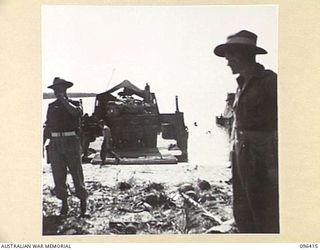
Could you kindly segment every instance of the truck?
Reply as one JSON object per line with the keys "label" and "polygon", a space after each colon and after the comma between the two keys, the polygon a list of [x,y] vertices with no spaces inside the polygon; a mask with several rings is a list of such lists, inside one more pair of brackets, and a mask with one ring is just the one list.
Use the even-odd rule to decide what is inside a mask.
{"label": "truck", "polygon": [[[133,84],[129,80],[124,80],[123,82],[104,92],[96,95],[94,111],[91,117],[91,124],[89,129],[91,138],[90,141],[94,141],[97,137],[102,135],[101,131],[98,126],[99,121],[103,121],[110,129],[112,137],[113,147],[113,151],[120,156],[120,163],[126,164],[152,164],[188,162],[188,130],[184,120],[184,113],[179,111],[178,96],[175,99],[175,112],[171,113],[160,113],[155,93],[150,91],[150,86],[147,82],[143,90]],[[167,149],[165,150],[158,148],[158,142],[160,134],[162,140],[172,140]],[[112,159],[109,159],[109,163],[112,163]],[[88,131],[88,127],[84,130]],[[98,161],[98,157],[94,158]]]}

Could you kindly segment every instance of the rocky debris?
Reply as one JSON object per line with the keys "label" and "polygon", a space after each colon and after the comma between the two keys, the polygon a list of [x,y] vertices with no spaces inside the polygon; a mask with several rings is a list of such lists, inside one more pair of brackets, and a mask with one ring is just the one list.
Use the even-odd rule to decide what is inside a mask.
{"label": "rocky debris", "polygon": [[129,222],[130,223],[120,222],[111,222],[109,223],[110,231],[111,233],[118,234],[136,234],[137,232],[137,228],[138,224],[137,223],[133,223]]}
{"label": "rocky debris", "polygon": [[136,234],[137,233],[137,229],[136,228],[133,224],[130,224],[126,226],[125,230],[125,234]]}
{"label": "rocky debris", "polygon": [[62,218],[57,215],[61,205],[59,200],[55,198],[51,192],[49,186],[44,185],[43,194],[43,235],[70,235],[93,234],[97,235],[102,234],[159,234],[214,233],[218,232],[223,233],[235,232],[231,211],[231,187],[224,185],[210,183],[204,180],[193,183],[185,183],[177,187],[168,187],[163,184],[146,182],[139,184],[135,183],[134,178],[127,181],[119,182],[116,186],[109,187],[97,181],[87,181],[85,184],[89,193],[88,204],[88,213],[92,216],[89,218],[80,218],[79,200],[74,196],[69,197],[68,201],[70,209],[67,218]]}
{"label": "rocky debris", "polygon": [[85,220],[78,217],[73,216],[66,218],[59,216],[55,215],[51,215],[49,216],[44,216],[43,219],[43,234],[46,235],[78,235],[89,234],[89,230],[93,225]]}
{"label": "rocky debris", "polygon": [[160,201],[159,203],[159,198],[155,193],[151,193],[147,195],[146,195],[145,199],[144,197],[145,202],[149,204],[151,207],[155,207],[159,205]]}
{"label": "rocky debris", "polygon": [[163,185],[159,183],[153,183],[155,182],[151,183],[146,187],[146,191],[156,190],[157,191],[161,191],[165,188],[164,187]]}
{"label": "rocky debris", "polygon": [[236,233],[238,232],[235,225],[234,220],[230,220],[228,221],[227,221],[222,224],[215,226],[212,227],[205,232],[209,234],[224,233]]}
{"label": "rocky debris", "polygon": [[209,182],[205,180],[198,180],[198,186],[200,189],[201,190],[210,190],[211,188],[211,186]]}
{"label": "rocky debris", "polygon": [[201,212],[201,215],[204,216],[208,217],[208,218],[213,220],[213,221],[218,223],[221,224],[221,220],[216,216],[214,215],[210,212],[203,206],[199,203],[198,204],[197,199],[195,199],[189,195],[187,194],[194,191],[189,191],[186,193],[180,193],[184,200],[185,200],[185,204],[191,206],[195,207],[197,210],[197,211]]}
{"label": "rocky debris", "polygon": [[185,195],[186,195],[195,201],[198,201],[199,198],[195,191],[191,190],[190,190],[186,192],[185,191]]}
{"label": "rocky debris", "polygon": [[156,208],[161,207],[164,209],[168,209],[168,208],[176,206],[174,202],[163,192],[153,192],[146,195],[143,200],[144,201],[143,204],[144,206],[147,205],[147,207]]}
{"label": "rocky debris", "polygon": [[179,186],[179,191],[181,192],[194,191],[195,189],[191,183],[185,183]]}
{"label": "rocky debris", "polygon": [[120,182],[118,185],[119,190],[124,191],[131,189],[132,187],[129,183],[125,182]]}

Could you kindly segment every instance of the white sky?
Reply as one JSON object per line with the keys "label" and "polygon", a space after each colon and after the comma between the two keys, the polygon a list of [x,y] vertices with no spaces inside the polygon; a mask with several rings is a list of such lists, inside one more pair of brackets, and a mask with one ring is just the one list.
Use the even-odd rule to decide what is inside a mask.
{"label": "white sky", "polygon": [[142,89],[147,81],[151,87],[151,92],[155,92],[161,112],[171,112],[175,111],[174,96],[178,94],[180,110],[185,112],[187,118],[196,120],[206,118],[208,122],[214,122],[214,116],[223,112],[227,92],[234,92],[236,88],[235,79],[237,75],[232,75],[225,59],[218,57],[213,54],[214,47],[226,41],[226,37],[243,29],[250,30],[258,35],[258,45],[268,51],[267,55],[257,57],[257,61],[262,63],[266,67],[277,72],[278,62],[278,9],[277,5],[201,6],[54,6],[45,5],[42,9],[42,26],[43,92],[51,92],[46,87],[51,84],[54,77],[58,76],[75,83],[69,92],[90,92],[99,93],[111,88],[126,79]]}

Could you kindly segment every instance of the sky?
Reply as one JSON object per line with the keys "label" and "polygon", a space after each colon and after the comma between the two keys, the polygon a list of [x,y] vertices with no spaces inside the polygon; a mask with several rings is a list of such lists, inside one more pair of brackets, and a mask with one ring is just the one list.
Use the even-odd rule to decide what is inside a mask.
{"label": "sky", "polygon": [[227,36],[244,29],[254,32],[258,35],[257,45],[267,50],[269,54],[257,56],[257,61],[261,63],[267,68],[277,72],[278,66],[278,5],[237,5],[177,6],[115,6],[43,5],[42,10],[42,74],[43,92],[50,92],[47,86],[51,85],[54,77],[61,77],[75,84],[68,92],[88,92],[101,93],[124,81],[128,80],[138,87],[143,88],[147,82],[156,95],[160,112],[175,112],[175,96],[178,95],[180,110],[185,112],[185,116],[188,121],[199,121],[209,124],[214,122],[215,116],[223,112],[226,97],[228,92],[235,92],[237,75],[232,75],[225,59],[214,55],[213,50],[216,46],[225,42]]}

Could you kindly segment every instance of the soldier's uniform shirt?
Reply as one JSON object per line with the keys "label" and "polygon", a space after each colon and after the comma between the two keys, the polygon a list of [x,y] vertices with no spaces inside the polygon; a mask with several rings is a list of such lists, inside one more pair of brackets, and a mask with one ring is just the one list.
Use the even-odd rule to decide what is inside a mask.
{"label": "soldier's uniform shirt", "polygon": [[277,74],[270,70],[265,70],[263,65],[257,63],[256,67],[251,79],[246,83],[241,76],[237,78],[238,86],[233,106],[234,108],[236,120],[236,126],[238,130],[270,131],[273,131],[277,129]]}
{"label": "soldier's uniform shirt", "polygon": [[77,197],[81,199],[86,199],[88,194],[85,188],[84,183],[83,171],[81,163],[81,151],[79,131],[80,129],[80,120],[82,112],[81,106],[79,102],[68,99],[68,101],[77,107],[78,111],[78,116],[72,116],[61,103],[57,100],[49,104],[47,115],[47,120],[45,124],[49,134],[56,133],[67,132],[72,135],[64,136],[50,136],[49,150],[51,166],[55,185],[55,192],[58,199],[67,199],[68,194],[66,183],[67,171],[68,168],[72,177]]}
{"label": "soldier's uniform shirt", "polygon": [[250,80],[246,82],[240,77],[237,79],[239,87],[238,87],[234,104],[235,124],[235,147],[232,162],[234,202],[234,214],[236,222],[240,232],[257,233],[279,233],[278,177],[277,140],[277,76],[272,70],[265,70],[262,65],[256,64],[255,70]]}
{"label": "soldier's uniform shirt", "polygon": [[47,113],[47,117],[46,126],[48,126],[50,130],[50,132],[61,132],[74,131],[78,133],[79,135],[80,121],[81,121],[82,109],[80,103],[80,102],[68,99],[69,102],[77,107],[79,114],[79,116],[75,117],[70,114],[63,105],[57,100],[49,104],[48,110]]}

